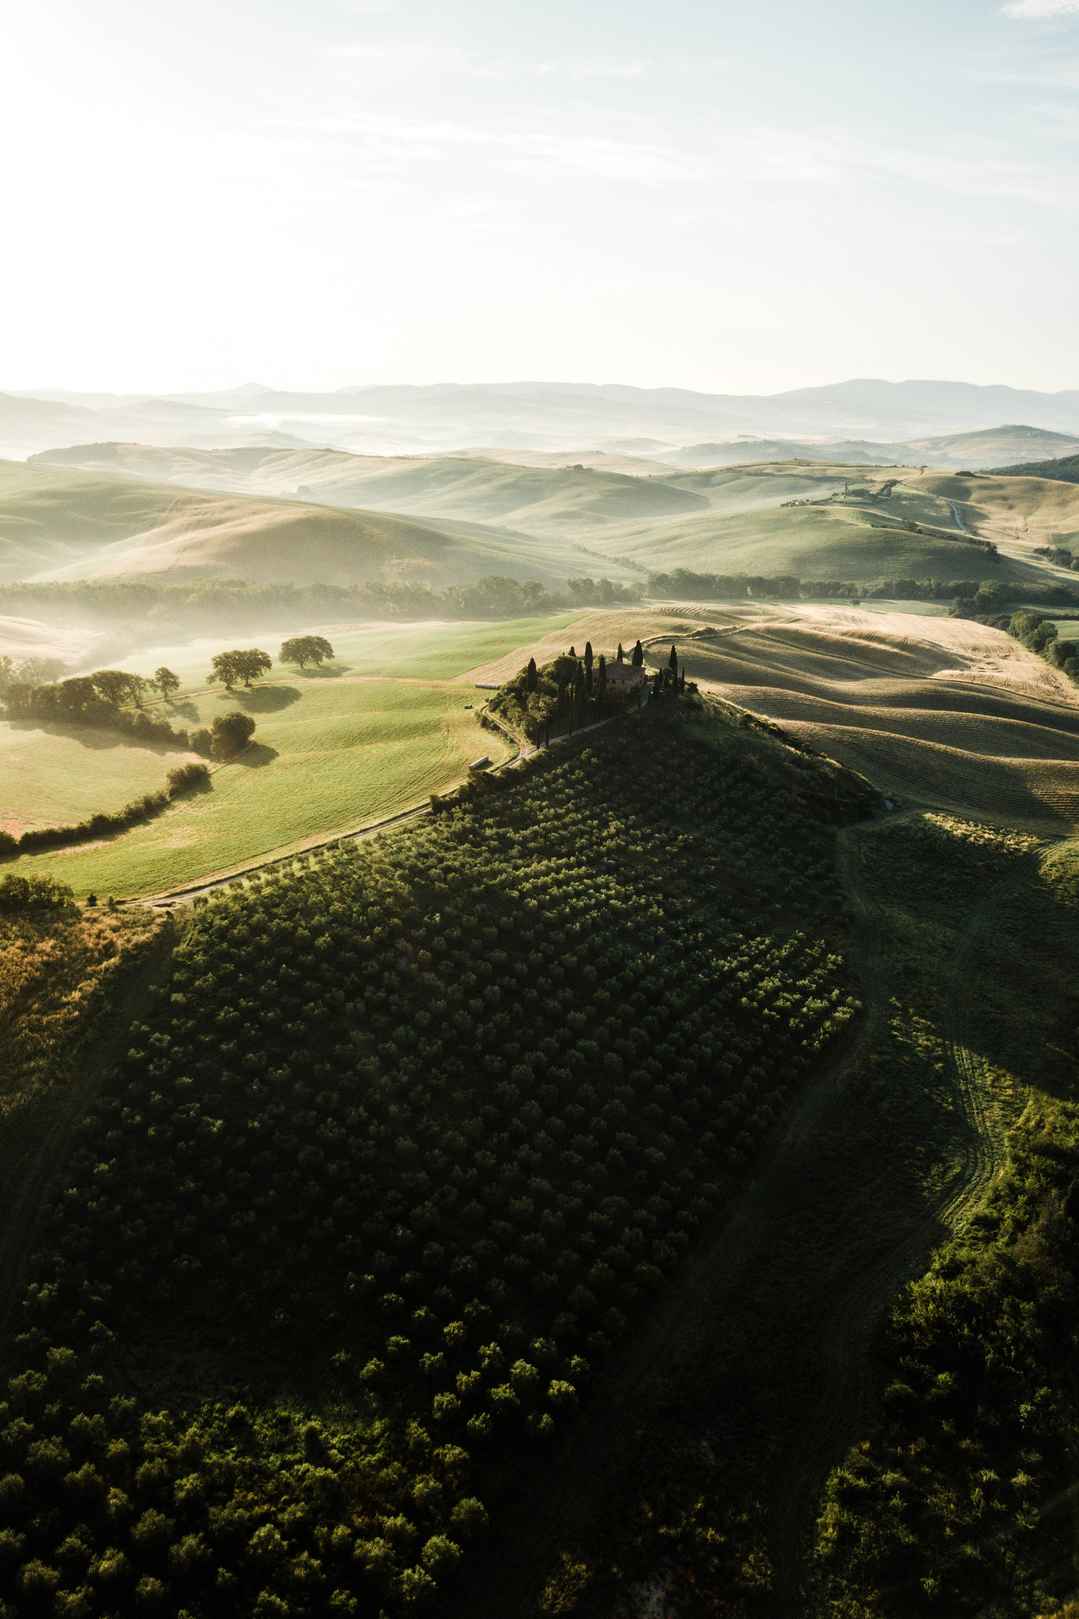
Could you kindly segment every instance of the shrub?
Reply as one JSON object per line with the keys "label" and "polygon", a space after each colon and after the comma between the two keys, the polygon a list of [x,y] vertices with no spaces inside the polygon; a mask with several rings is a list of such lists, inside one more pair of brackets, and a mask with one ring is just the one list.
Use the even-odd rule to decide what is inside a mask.
{"label": "shrub", "polygon": [[171,798],[176,798],[182,794],[198,790],[204,790],[210,786],[210,775],[207,765],[200,763],[189,763],[174,768],[168,772],[166,780],[168,793]]}
{"label": "shrub", "polygon": [[9,875],[0,882],[0,913],[14,915],[53,911],[76,910],[73,889],[48,877],[30,878]]}
{"label": "shrub", "polygon": [[215,759],[231,759],[246,747],[255,731],[255,721],[249,716],[237,710],[214,719],[212,730],[212,754]]}

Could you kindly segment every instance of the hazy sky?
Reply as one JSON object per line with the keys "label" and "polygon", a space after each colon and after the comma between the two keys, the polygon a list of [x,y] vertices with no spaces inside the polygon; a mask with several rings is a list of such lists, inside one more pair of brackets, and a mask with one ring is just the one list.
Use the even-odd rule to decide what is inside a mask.
{"label": "hazy sky", "polygon": [[0,386],[164,391],[258,381],[279,385],[540,378],[678,385],[720,391],[769,391],[855,375],[953,377],[1047,388],[1079,387],[1079,0],[664,0],[289,0],[38,0],[7,9],[0,55],[0,127],[6,226],[0,246]]}

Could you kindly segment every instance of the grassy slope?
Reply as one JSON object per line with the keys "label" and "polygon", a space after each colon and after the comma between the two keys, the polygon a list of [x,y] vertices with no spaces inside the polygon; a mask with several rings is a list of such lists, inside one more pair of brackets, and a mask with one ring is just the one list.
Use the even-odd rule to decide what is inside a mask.
{"label": "grassy slope", "polygon": [[[856,478],[875,488],[894,473],[901,480],[890,499],[783,510],[783,502],[837,492],[852,469],[835,465],[762,464],[649,477],[563,467],[529,467],[465,457],[368,459],[331,451],[160,452],[134,446],[104,447],[127,472],[144,466],[179,478],[231,484],[247,493],[233,498],[175,491],[176,511],[157,533],[97,559],[97,569],[204,565],[270,579],[294,576],[301,537],[306,575],[337,579],[360,576],[355,560],[343,561],[342,535],[352,522],[384,561],[394,553],[419,557],[429,568],[525,573],[546,579],[584,570],[624,573],[626,563],[658,571],[680,566],[721,572],[798,573],[808,578],[970,577],[1029,578],[1021,561],[988,562],[980,549],[963,541],[952,503],[958,504],[964,524],[987,538],[1032,545],[1079,531],[1079,507],[1072,487],[1040,480],[914,473],[904,468],[853,469]],[[299,491],[339,505],[321,508],[265,499]],[[934,525],[943,534],[913,534],[900,528],[902,522]],[[349,515],[340,506],[382,507],[383,514]],[[89,479],[89,474],[58,474],[41,464],[39,476]],[[221,522],[203,534],[208,510],[219,512]],[[257,544],[247,524],[258,513]],[[105,482],[115,498],[119,480]]]}
{"label": "grassy slope", "polygon": [[392,514],[347,511],[301,502],[199,492],[117,477],[0,462],[0,578],[77,578],[175,570],[264,581],[306,578],[346,584],[371,577],[404,559],[420,566],[433,582],[443,583],[493,572],[548,579],[564,577],[568,555],[504,530],[463,523],[432,524]]}
{"label": "grassy slope", "polygon": [[1045,478],[995,475],[964,478],[957,474],[931,474],[907,480],[908,485],[938,500],[958,502],[967,524],[984,537],[1025,548],[1055,543],[1068,545],[1079,537],[1079,486]]}
{"label": "grassy slope", "polygon": [[81,727],[38,726],[30,722],[15,723],[0,719],[0,828],[15,833],[31,828],[75,823],[96,811],[114,812],[134,798],[163,787],[168,770],[195,756],[177,749],[132,744],[118,732]]}
{"label": "grassy slope", "polygon": [[808,579],[874,579],[885,577],[979,578],[988,570],[984,554],[975,547],[898,530],[894,525],[873,526],[870,516],[859,509],[834,506],[783,509],[765,506],[748,513],[713,514],[668,524],[658,536],[650,527],[628,526],[592,540],[598,549],[622,552],[658,571],[682,567],[704,571],[770,574],[793,573]]}
{"label": "grassy slope", "polygon": [[818,1529],[816,1590],[810,1611],[821,1619],[902,1619],[941,1614],[1024,1619],[1053,1611],[1075,1591],[1074,1479],[1079,1413],[1073,1370],[1076,1350],[1076,1178],[1079,1173],[1079,1120],[1074,1053],[1079,889],[1079,845],[1073,841],[1014,860],[983,843],[987,902],[962,951],[963,983],[955,1013],[983,1080],[1007,1105],[1008,1133],[998,1132],[998,1169],[978,1208],[952,1231],[924,1275],[896,1303],[872,1372],[876,1399],[860,1429],[863,1437],[829,1479]]}
{"label": "grassy slope", "polygon": [[982,626],[939,619],[908,620],[844,609],[782,607],[761,615],[761,628],[747,618],[745,631],[685,644],[680,650],[689,675],[739,703],[776,720],[814,746],[865,773],[886,792],[903,801],[945,805],[961,813],[1058,832],[1079,820],[1079,704],[1069,682],[1001,633]]}
{"label": "grassy slope", "polygon": [[[280,848],[388,814],[454,782],[479,752],[500,756],[502,742],[477,727],[467,683],[448,690],[430,682],[448,682],[479,665],[553,636],[561,646],[564,626],[579,622],[587,633],[594,620],[569,613],[497,622],[317,626],[334,644],[338,660],[323,676],[279,666],[271,682],[249,694],[206,689],[206,674],[221,637],[202,642],[149,646],[124,666],[147,675],[166,662],[184,681],[178,706],[155,705],[175,724],[192,728],[233,707],[247,708],[256,717],[259,768],[237,763],[215,769],[213,793],[172,806],[163,820],[97,845],[23,858],[18,872],[54,871],[79,890],[119,896],[174,886]],[[167,769],[188,755],[130,744],[115,733],[18,725],[0,722],[0,825],[10,830],[75,821],[94,809],[112,809],[163,783]],[[251,636],[243,644],[265,644],[276,655],[278,638]],[[623,634],[640,633],[632,616]],[[379,676],[406,681],[400,685],[377,682]]]}
{"label": "grassy slope", "polygon": [[409,806],[461,779],[470,760],[483,751],[499,758],[507,750],[499,738],[480,732],[462,689],[425,684],[307,677],[289,674],[251,694],[226,694],[221,688],[181,703],[184,723],[208,723],[215,715],[238,707],[253,712],[258,725],[256,743],[237,761],[214,769],[212,791],[177,802],[158,820],[98,843],[51,854],[23,856],[8,868],[23,876],[44,873],[58,877],[82,894],[92,891],[119,897],[178,886],[319,836],[345,830]]}
{"label": "grassy slope", "polygon": [[523,532],[561,536],[572,525],[589,529],[634,517],[653,518],[690,513],[706,504],[699,496],[658,479],[634,477],[604,468],[575,467],[567,455],[555,466],[527,466],[475,457],[357,456],[334,450],[160,451],[146,446],[90,446],[83,452],[90,464],[144,477],[163,477],[173,482],[211,488],[240,490],[248,494],[289,496],[353,507],[504,526]]}

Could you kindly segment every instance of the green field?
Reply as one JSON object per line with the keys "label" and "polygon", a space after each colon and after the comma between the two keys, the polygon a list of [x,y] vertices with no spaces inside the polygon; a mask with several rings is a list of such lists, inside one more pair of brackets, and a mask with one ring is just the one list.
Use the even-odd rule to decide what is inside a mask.
{"label": "green field", "polygon": [[0,719],[0,828],[16,834],[28,829],[76,822],[98,811],[115,811],[137,796],[162,788],[168,770],[193,756],[185,752],[141,745],[135,747],[118,732],[85,728],[38,728],[26,722],[16,724]]}
{"label": "green field", "polygon": [[[177,726],[193,729],[236,707],[251,713],[257,724],[255,744],[240,760],[214,768],[212,792],[177,803],[157,820],[100,842],[23,857],[4,870],[57,876],[79,892],[125,897],[178,887],[396,812],[462,779],[470,760],[484,752],[497,760],[509,752],[504,742],[477,724],[478,697],[454,676],[568,625],[573,613],[495,622],[325,626],[339,658],[320,673],[280,666],[251,693],[207,685],[210,661],[221,639],[149,647],[124,665],[145,674],[166,662],[184,682],[175,705],[149,705]],[[163,785],[167,770],[186,755],[129,743],[116,733],[0,723],[0,824],[18,832],[26,827],[69,823],[97,810],[116,810],[133,797]],[[276,653],[280,635],[242,638]]]}
{"label": "green field", "polygon": [[[463,688],[376,680],[284,678],[246,696],[213,691],[182,707],[198,708],[198,724],[239,705],[257,715],[256,743],[238,760],[215,769],[212,792],[175,804],[158,820],[98,843],[22,858],[4,869],[27,875],[53,874],[82,894],[92,891],[122,897],[180,886],[325,834],[343,831],[410,805],[462,778],[469,761],[483,751],[498,759],[508,750],[496,737],[479,729]],[[132,761],[144,770],[145,750],[131,748]]]}
{"label": "green field", "polygon": [[[349,675],[404,677],[418,679],[453,679],[471,669],[572,623],[580,614],[574,610],[559,613],[495,621],[431,621],[324,624],[298,629],[295,633],[320,633],[330,640],[337,656],[334,665],[321,676],[309,671],[307,680],[327,679]],[[222,640],[220,634],[181,644],[155,643],[124,661],[124,667],[149,675],[162,662],[175,670],[189,687],[202,688],[213,655],[221,650]],[[282,638],[279,630],[245,633],[235,644],[263,647],[275,657]]]}

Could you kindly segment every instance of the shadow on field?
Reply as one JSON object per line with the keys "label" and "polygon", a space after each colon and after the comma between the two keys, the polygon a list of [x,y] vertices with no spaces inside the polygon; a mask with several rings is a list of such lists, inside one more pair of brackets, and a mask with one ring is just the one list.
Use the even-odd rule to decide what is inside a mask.
{"label": "shadow on field", "polygon": [[278,750],[268,745],[258,742],[252,742],[240,753],[227,762],[243,765],[254,768],[260,768],[272,762],[278,756]]}
{"label": "shadow on field", "polygon": [[69,738],[93,752],[121,748],[166,755],[184,751],[181,743],[149,739],[119,731],[31,719],[8,721],[12,729],[24,732],[38,732],[51,736]]}
{"label": "shadow on field", "polygon": [[225,700],[251,712],[260,713],[270,713],[279,711],[291,705],[301,697],[301,693],[297,688],[290,686],[272,686],[268,687],[220,693],[220,700]]}
{"label": "shadow on field", "polygon": [[189,700],[169,704],[170,715],[178,715],[188,720],[197,721],[199,717],[199,712],[195,704]]}
{"label": "shadow on field", "polygon": [[300,677],[306,679],[333,679],[352,672],[354,667],[338,660],[333,667],[321,666],[314,666],[299,671]]}

